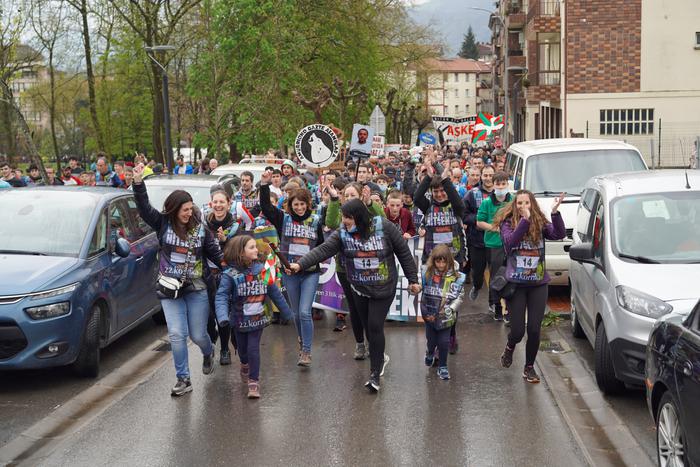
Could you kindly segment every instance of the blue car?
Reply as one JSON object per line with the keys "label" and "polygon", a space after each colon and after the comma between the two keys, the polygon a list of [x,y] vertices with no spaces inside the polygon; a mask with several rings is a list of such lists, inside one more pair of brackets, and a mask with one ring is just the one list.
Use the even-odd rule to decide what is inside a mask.
{"label": "blue car", "polygon": [[78,374],[93,377],[99,374],[100,350],[161,310],[154,288],[158,267],[157,257],[159,246],[156,235],[139,216],[133,195],[130,191],[107,188],[39,187],[0,191],[0,211],[5,215],[0,225],[0,370],[25,369],[72,365]]}

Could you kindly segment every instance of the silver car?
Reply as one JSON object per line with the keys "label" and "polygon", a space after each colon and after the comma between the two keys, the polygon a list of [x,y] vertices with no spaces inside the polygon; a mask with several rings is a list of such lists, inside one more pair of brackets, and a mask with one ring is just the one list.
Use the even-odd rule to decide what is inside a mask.
{"label": "silver car", "polygon": [[570,255],[572,330],[575,337],[587,337],[595,350],[595,376],[601,391],[610,394],[620,392],[628,385],[642,385],[644,380],[645,350],[654,321],[669,313],[688,314],[700,297],[698,282],[700,275],[700,171],[662,170],[656,171],[614,174],[591,178],[587,183],[579,204]]}

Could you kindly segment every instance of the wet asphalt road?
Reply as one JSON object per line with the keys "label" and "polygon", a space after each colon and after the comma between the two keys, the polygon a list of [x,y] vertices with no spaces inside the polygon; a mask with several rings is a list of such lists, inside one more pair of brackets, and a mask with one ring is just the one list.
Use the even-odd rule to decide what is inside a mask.
{"label": "wet asphalt road", "polygon": [[[331,332],[331,319],[316,323],[312,369],[296,367],[296,336],[292,326],[267,328],[263,337],[261,381],[262,399],[255,402],[244,398],[245,390],[239,379],[237,364],[226,367],[217,366],[214,374],[206,377],[200,373],[201,356],[193,351],[190,355],[194,392],[177,400],[168,395],[175,378],[170,360],[149,379],[64,443],[45,461],[46,465],[347,465],[509,465],[577,466],[586,464],[545,384],[529,385],[521,377],[525,346],[518,348],[513,366],[507,370],[499,366],[499,356],[505,342],[506,329],[468,303],[458,326],[460,351],[448,361],[452,380],[443,381],[423,365],[425,339],[422,327],[391,322],[387,330],[387,352],[392,356],[379,395],[369,395],[363,384],[368,374],[368,361],[359,362],[352,360],[353,340],[349,329],[340,334]],[[486,309],[481,297],[478,306]]]}
{"label": "wet asphalt road", "polygon": [[[634,388],[628,388],[627,392],[614,396],[603,396],[617,414],[626,424],[634,437],[650,459],[656,459],[656,437],[655,426],[647,407],[643,386]],[[587,339],[575,339],[570,332],[570,322],[566,321],[560,324],[560,333],[578,356],[595,382],[595,354],[593,348]]]}
{"label": "wet asphalt road", "polygon": [[[91,386],[100,379],[82,378],[73,375],[68,367],[40,370],[0,372],[0,447],[8,442],[34,423],[48,416],[58,407],[78,393]],[[166,327],[156,324],[149,318],[136,328],[106,348],[101,351],[101,378],[106,375],[158,338],[166,336]]]}

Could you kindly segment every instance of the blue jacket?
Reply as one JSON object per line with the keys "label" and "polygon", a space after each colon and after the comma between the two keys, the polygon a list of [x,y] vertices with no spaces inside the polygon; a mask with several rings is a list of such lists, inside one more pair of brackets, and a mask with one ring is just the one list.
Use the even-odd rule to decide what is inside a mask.
{"label": "blue jacket", "polygon": [[220,284],[215,297],[215,308],[217,319],[220,324],[230,322],[234,329],[244,332],[256,331],[269,325],[271,317],[264,312],[264,300],[268,295],[280,311],[284,319],[292,319],[292,312],[278,287],[274,283],[270,284],[263,277],[263,263],[255,262],[248,268],[241,270],[234,267],[225,270],[222,275]]}

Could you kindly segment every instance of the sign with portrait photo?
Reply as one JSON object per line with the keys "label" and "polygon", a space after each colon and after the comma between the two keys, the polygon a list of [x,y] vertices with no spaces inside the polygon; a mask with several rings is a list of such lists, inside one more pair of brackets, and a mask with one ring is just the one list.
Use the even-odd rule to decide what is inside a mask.
{"label": "sign with portrait photo", "polygon": [[372,152],[372,145],[374,137],[374,129],[370,126],[358,124],[353,125],[352,135],[349,154],[353,157],[368,157]]}

